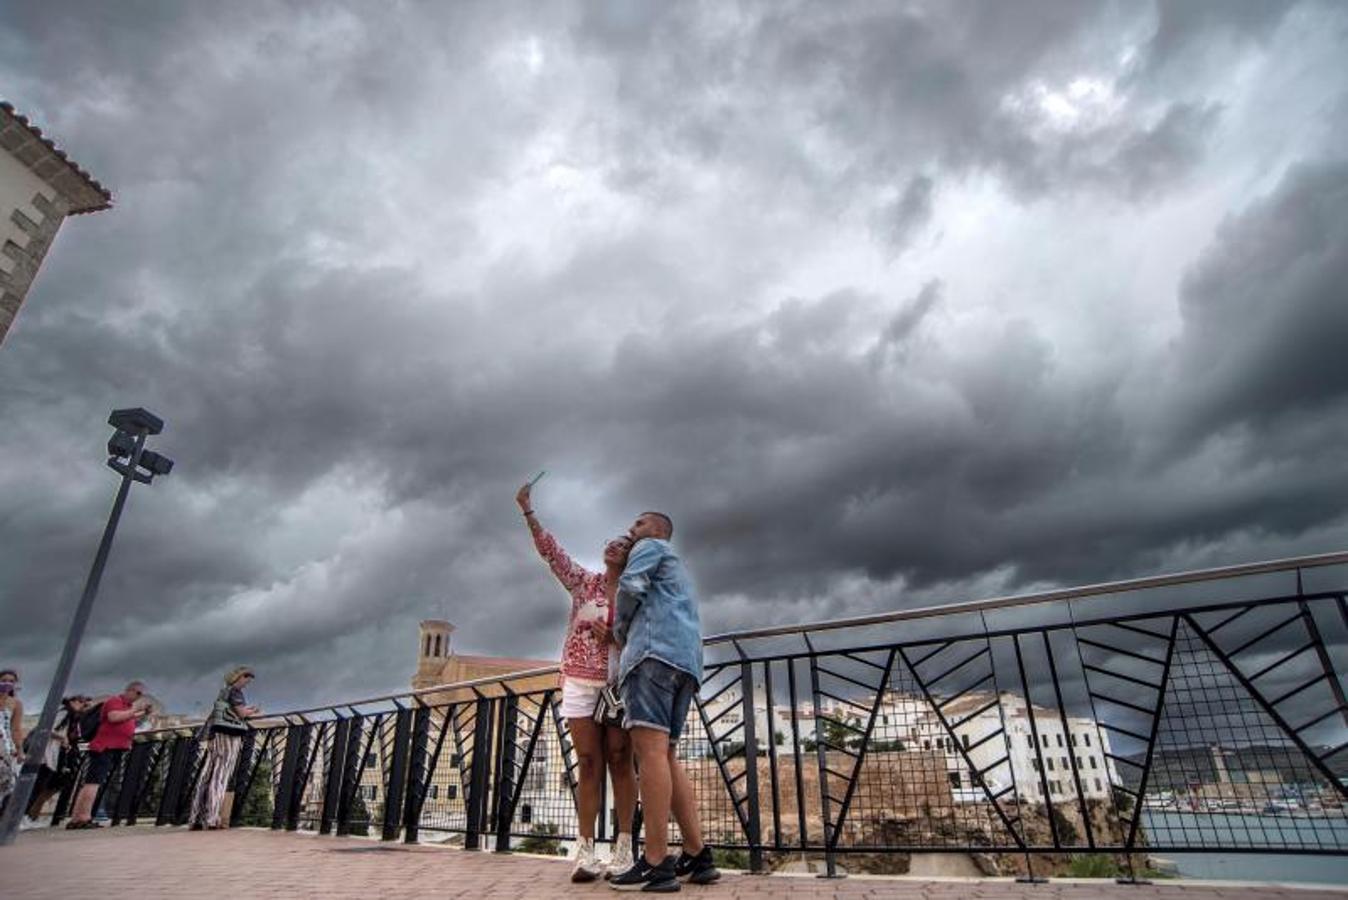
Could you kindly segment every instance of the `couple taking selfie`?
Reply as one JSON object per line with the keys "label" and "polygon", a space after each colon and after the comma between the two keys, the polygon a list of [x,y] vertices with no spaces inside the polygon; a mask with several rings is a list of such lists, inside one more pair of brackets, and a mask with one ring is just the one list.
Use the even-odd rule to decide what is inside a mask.
{"label": "couple taking selfie", "polygon": [[[691,783],[674,752],[702,676],[702,645],[696,597],[684,565],[670,545],[674,525],[667,515],[655,511],[641,514],[625,535],[609,541],[604,547],[604,572],[592,572],[575,563],[541,524],[532,504],[533,480],[515,495],[538,551],[572,599],[561,661],[561,714],[567,721],[580,766],[577,799],[580,837],[571,881],[584,882],[607,876],[615,890],[678,892],[681,881],[708,885],[721,877],[703,840]],[[612,780],[618,823],[611,862],[606,868],[597,861],[593,842],[605,771]],[[637,771],[646,833],[644,854],[633,859],[632,822],[638,792]],[[668,856],[668,821],[671,811],[684,837],[679,857]]]}

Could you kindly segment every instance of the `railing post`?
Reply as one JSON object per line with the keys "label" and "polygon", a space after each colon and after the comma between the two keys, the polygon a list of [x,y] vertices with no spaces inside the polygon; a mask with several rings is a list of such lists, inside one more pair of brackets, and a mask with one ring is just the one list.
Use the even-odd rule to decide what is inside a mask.
{"label": "railing post", "polygon": [[135,825],[137,807],[151,758],[153,745],[143,741],[135,744],[128,753],[125,772],[113,813],[112,822],[114,826],[120,824],[124,821],[129,825]]}
{"label": "railing post", "polygon": [[411,731],[413,710],[400,707],[395,716],[393,745],[391,755],[388,784],[386,789],[382,832],[382,839],[386,841],[397,840],[403,817],[408,771],[408,754]]}
{"label": "railing post", "polygon": [[421,705],[413,712],[410,738],[407,785],[403,819],[404,843],[414,844],[419,841],[419,823],[428,790],[427,748],[429,741],[431,710],[428,706]]}
{"label": "railing post", "polygon": [[307,784],[307,774],[306,761],[310,754],[310,745],[314,727],[310,722],[297,726],[292,726],[297,732],[292,730],[287,741],[287,755],[289,757],[292,743],[290,738],[296,736],[294,754],[295,761],[288,792],[284,793],[286,799],[285,830],[294,831],[298,830],[303,797]]}
{"label": "railing post", "polygon": [[778,851],[782,849],[781,838],[780,795],[777,748],[776,744],[777,731],[772,677],[772,662],[767,660],[764,664],[765,722],[768,731],[766,742],[769,765],[771,807],[773,822],[773,848]]}
{"label": "railing post", "polygon": [[490,774],[491,750],[491,732],[492,700],[481,696],[476,702],[471,766],[469,783],[465,840],[465,849],[480,849],[480,835],[485,828],[487,811],[486,796]]}
{"label": "railing post", "polygon": [[337,812],[336,832],[339,837],[349,834],[350,820],[355,793],[358,789],[359,774],[361,770],[362,738],[364,717],[358,713],[347,720],[347,732],[345,742],[345,756],[343,760]]}
{"label": "railing post", "polygon": [[234,772],[229,780],[229,790],[234,795],[230,810],[229,827],[238,827],[242,819],[244,809],[250,792],[255,771],[253,760],[257,731],[250,728],[241,736],[239,752]]}
{"label": "railing post", "polygon": [[[252,786],[257,779],[257,769],[262,768],[262,762],[271,751],[271,743],[274,730],[268,729],[262,740],[262,749],[257,750],[257,757],[253,760],[253,749],[257,744],[257,730],[248,729],[248,733],[244,735],[243,745],[239,747],[239,768],[235,769],[235,803],[229,812],[229,827],[236,829],[244,819],[244,808],[248,806],[248,799],[252,794]],[[268,759],[267,777],[271,780],[271,763]]]}
{"label": "railing post", "polygon": [[273,803],[273,818],[271,826],[273,830],[287,829],[290,816],[291,800],[296,780],[296,775],[299,767],[301,735],[304,729],[299,725],[289,725],[286,731],[286,744],[283,756],[282,767]]}
{"label": "railing post", "polygon": [[758,787],[756,719],[753,700],[752,663],[741,661],[740,666],[745,764],[745,786],[747,793],[747,837],[749,845],[750,872],[761,873],[763,869],[759,792]]}
{"label": "railing post", "polygon": [[821,713],[822,697],[818,669],[817,655],[807,635],[805,639],[809,652],[809,660],[815,728],[816,754],[819,773],[819,784],[821,804],[821,813],[825,851],[826,873],[821,877],[838,878],[835,851],[837,836],[830,829],[831,800],[828,788],[828,768],[826,752],[826,744]]}
{"label": "railing post", "polygon": [[518,720],[518,697],[512,692],[503,697],[501,730],[497,740],[498,749],[495,784],[495,851],[499,853],[509,852],[512,808],[515,791]]}
{"label": "railing post", "polygon": [[326,773],[322,808],[318,832],[323,835],[331,834],[341,806],[341,793],[348,741],[350,732],[350,720],[344,717],[338,717],[334,724],[333,738],[328,757],[325,761]]}
{"label": "railing post", "polygon": [[170,752],[169,768],[156,817],[156,827],[175,823],[181,806],[182,796],[190,779],[191,767],[194,762],[196,743],[195,738],[180,735],[174,738]]}

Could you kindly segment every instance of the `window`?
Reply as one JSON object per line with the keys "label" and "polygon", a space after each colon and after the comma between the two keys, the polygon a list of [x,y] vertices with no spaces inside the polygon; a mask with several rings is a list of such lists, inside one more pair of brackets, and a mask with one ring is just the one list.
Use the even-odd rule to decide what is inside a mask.
{"label": "window", "polygon": [[451,753],[450,764],[456,766],[460,765],[460,755],[457,753]]}
{"label": "window", "polygon": [[1062,768],[1064,772],[1069,770],[1069,763],[1066,757],[1060,757],[1059,761]]}
{"label": "window", "polygon": [[1054,771],[1054,765],[1052,757],[1046,757],[1045,759],[1047,766],[1048,771]]}
{"label": "window", "polygon": [[1088,733],[1082,735],[1085,745],[1088,749],[1091,745],[1090,741],[1090,737]]}
{"label": "window", "polygon": [[1078,739],[1076,734],[1071,734],[1071,743],[1074,748],[1078,745]]}
{"label": "window", "polygon": [[439,793],[439,785],[433,784],[428,787],[427,792],[426,799],[434,800],[438,799]]}
{"label": "window", "polygon": [[1095,786],[1097,791],[1103,791],[1103,787],[1099,778],[1094,779]]}
{"label": "window", "polygon": [[961,735],[962,743],[964,749],[968,750],[970,746],[970,739],[968,733]]}
{"label": "window", "polygon": [[374,785],[364,785],[360,787],[360,793],[363,798],[367,800],[373,801],[378,799],[378,787]]}
{"label": "window", "polygon": [[431,636],[426,634],[424,642],[423,656],[430,656],[431,644]]}
{"label": "window", "polygon": [[1027,734],[1026,737],[1027,747],[1033,749],[1035,745],[1032,735]]}
{"label": "window", "polygon": [[1036,772],[1041,771],[1041,763],[1040,758],[1036,757],[1032,760],[1033,767]]}
{"label": "window", "polygon": [[923,750],[931,750],[931,741],[928,739],[923,739]]}
{"label": "window", "polygon": [[1040,736],[1041,738],[1042,746],[1046,748],[1049,746],[1049,738],[1047,734],[1044,734]]}
{"label": "window", "polygon": [[447,799],[456,801],[458,793],[458,785],[447,785]]}
{"label": "window", "polygon": [[532,806],[529,804],[523,804],[521,810],[521,820],[522,824],[530,824],[532,821]]}
{"label": "window", "polygon": [[1063,735],[1060,733],[1056,734],[1057,746],[1061,748],[1064,746],[1064,742]]}
{"label": "window", "polygon": [[1082,757],[1076,755],[1075,760],[1077,768],[1080,769],[1085,767]]}
{"label": "window", "polygon": [[961,788],[961,776],[959,771],[952,771],[948,773],[948,778],[951,786],[955,788]]}
{"label": "window", "polygon": [[371,751],[365,755],[365,767],[370,768],[374,767],[378,764],[375,752]]}
{"label": "window", "polygon": [[889,717],[886,713],[886,715],[882,715],[882,725],[889,725]]}
{"label": "window", "polygon": [[1089,760],[1089,764],[1091,769],[1097,769],[1098,767],[1094,755],[1090,755],[1088,758]]}

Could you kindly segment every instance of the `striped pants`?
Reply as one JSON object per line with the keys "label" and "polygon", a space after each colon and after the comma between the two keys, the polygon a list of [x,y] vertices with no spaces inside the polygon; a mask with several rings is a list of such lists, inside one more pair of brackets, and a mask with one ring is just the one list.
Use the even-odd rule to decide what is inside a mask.
{"label": "striped pants", "polygon": [[189,823],[211,828],[220,827],[220,812],[224,797],[231,787],[231,780],[235,770],[241,745],[241,736],[225,734],[215,734],[209,739],[205,759],[194,794]]}

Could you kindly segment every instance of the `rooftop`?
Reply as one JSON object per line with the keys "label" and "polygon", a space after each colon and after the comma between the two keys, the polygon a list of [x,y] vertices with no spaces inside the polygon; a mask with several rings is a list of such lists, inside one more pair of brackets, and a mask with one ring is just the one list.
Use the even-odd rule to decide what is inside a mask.
{"label": "rooftop", "polygon": [[0,100],[0,147],[7,151],[64,196],[71,202],[70,214],[91,213],[112,207],[112,193],[72,159],[26,117],[18,112],[12,104]]}

